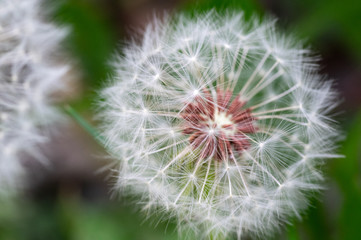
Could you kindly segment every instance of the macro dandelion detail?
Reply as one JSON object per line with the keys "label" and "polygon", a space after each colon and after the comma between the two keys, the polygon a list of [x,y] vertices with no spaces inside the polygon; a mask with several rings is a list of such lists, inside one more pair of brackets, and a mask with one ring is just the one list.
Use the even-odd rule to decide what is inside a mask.
{"label": "macro dandelion detail", "polygon": [[45,123],[59,118],[58,114],[51,105],[52,95],[65,86],[61,79],[67,71],[68,67],[59,61],[59,44],[68,32],[64,29],[59,28],[46,21],[44,11],[41,7],[42,0],[0,0],[0,129],[0,192],[5,194],[15,191],[24,185],[25,168],[21,158],[25,155],[30,155],[39,160],[45,162],[38,145],[46,141],[50,129],[46,129]]}
{"label": "macro dandelion detail", "polygon": [[216,92],[216,99],[213,99],[211,94],[206,88],[205,91],[204,100],[200,97],[193,103],[189,103],[182,113],[181,115],[187,122],[185,127],[183,133],[191,135],[189,140],[194,149],[199,149],[202,144],[203,146],[199,158],[214,157],[220,160],[227,160],[230,153],[234,159],[232,148],[231,146],[234,145],[238,152],[249,146],[245,133],[254,133],[255,131],[252,122],[252,117],[248,109],[242,111],[241,108],[245,103],[240,101],[237,97],[229,104],[232,95],[231,91],[224,92],[218,89]]}
{"label": "macro dandelion detail", "polygon": [[277,31],[273,20],[269,19],[261,22],[254,19],[247,23],[239,13],[222,15],[215,12],[209,12],[194,19],[183,15],[153,21],[145,30],[140,42],[134,41],[123,48],[123,54],[118,56],[114,62],[115,73],[109,86],[102,91],[102,99],[99,103],[103,134],[107,148],[119,161],[116,188],[125,193],[140,196],[140,202],[145,210],[151,212],[164,212],[178,220],[179,229],[187,228],[206,238],[221,239],[233,234],[239,238],[248,235],[262,237],[269,235],[293,217],[299,217],[308,204],[307,197],[321,188],[322,174],[319,169],[325,159],[339,157],[335,152],[335,140],[340,135],[330,114],[337,104],[336,94],[332,89],[332,84],[317,73],[318,66],[311,52],[291,36],[283,35]]}

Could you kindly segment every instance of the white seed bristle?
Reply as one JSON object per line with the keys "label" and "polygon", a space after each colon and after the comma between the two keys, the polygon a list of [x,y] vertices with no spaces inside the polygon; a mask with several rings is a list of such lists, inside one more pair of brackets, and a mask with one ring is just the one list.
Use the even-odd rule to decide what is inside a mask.
{"label": "white seed bristle", "polygon": [[[228,14],[221,16],[212,11],[195,19],[182,15],[162,20],[156,20],[146,28],[141,44],[131,44],[124,49],[124,55],[115,62],[117,81],[103,91],[99,114],[103,122],[102,127],[109,151],[119,158],[119,175],[116,187],[126,193],[139,195],[147,209],[155,208],[177,218],[181,229],[188,227],[205,236],[226,236],[233,233],[240,238],[248,234],[263,237],[269,235],[291,216],[298,216],[307,205],[307,193],[318,190],[321,177],[318,168],[321,159],[336,157],[334,140],[339,134],[328,115],[336,105],[336,95],[332,90],[330,82],[325,82],[316,74],[317,66],[308,50],[290,36],[286,37],[276,31],[273,20],[244,22],[242,14]],[[162,72],[161,82],[154,85],[149,85],[154,67]],[[161,45],[161,50],[155,53],[152,49]],[[127,114],[122,113],[119,109],[130,109]]]}

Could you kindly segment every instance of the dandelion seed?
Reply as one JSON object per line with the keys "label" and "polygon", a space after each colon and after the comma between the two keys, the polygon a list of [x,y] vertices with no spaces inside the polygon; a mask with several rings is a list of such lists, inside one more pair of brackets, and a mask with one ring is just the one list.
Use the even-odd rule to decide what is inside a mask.
{"label": "dandelion seed", "polygon": [[[112,81],[112,85],[103,91],[100,116],[103,121],[102,127],[109,151],[120,159],[117,187],[139,195],[147,210],[154,208],[178,219],[180,229],[187,227],[206,237],[225,237],[233,233],[239,238],[246,235],[264,237],[271,234],[290,217],[299,215],[307,205],[307,193],[318,190],[322,177],[318,169],[322,159],[336,157],[334,141],[339,134],[328,114],[336,105],[336,94],[332,91],[331,84],[316,74],[317,66],[308,50],[291,37],[283,36],[275,30],[274,21],[268,19],[263,23],[254,20],[247,24],[240,13],[221,16],[214,12],[198,16],[196,20],[181,14],[172,19],[156,20],[145,29],[142,44],[134,43],[125,48],[123,57],[118,57],[114,65],[119,81]],[[152,80],[152,69],[158,69],[162,73],[160,82],[149,84]],[[123,115],[119,109],[132,109]],[[157,53],[152,50],[159,46],[161,50]]]}

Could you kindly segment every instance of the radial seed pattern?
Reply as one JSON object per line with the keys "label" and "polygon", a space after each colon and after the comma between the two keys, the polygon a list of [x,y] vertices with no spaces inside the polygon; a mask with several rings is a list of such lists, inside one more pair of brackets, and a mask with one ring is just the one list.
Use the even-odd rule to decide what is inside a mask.
{"label": "radial seed pattern", "polygon": [[186,225],[203,236],[222,237],[234,232],[240,238],[246,234],[261,236],[269,235],[291,216],[298,216],[307,205],[307,193],[318,190],[322,174],[317,169],[324,159],[336,157],[334,140],[338,133],[328,115],[337,104],[330,83],[323,80],[316,72],[318,67],[308,50],[295,40],[277,32],[272,21],[245,23],[240,14],[229,14],[225,17],[212,12],[193,20],[183,15],[170,19],[155,21],[145,30],[141,44],[133,43],[124,48],[124,55],[118,57],[114,64],[116,74],[110,86],[104,89],[100,105],[104,134],[109,151],[120,160],[117,187],[127,193],[133,193],[140,196],[145,210],[165,211],[178,219],[180,230]]}
{"label": "radial seed pattern", "polygon": [[220,160],[226,160],[230,157],[235,158],[235,152],[241,154],[242,151],[250,146],[249,142],[245,134],[250,133],[254,133],[255,129],[253,125],[253,119],[249,109],[241,109],[246,104],[240,100],[239,95],[231,103],[232,91],[228,90],[224,91],[217,88],[216,95],[216,99],[213,99],[212,95],[207,89],[203,89],[205,99],[199,97],[195,98],[194,103],[188,103],[181,115],[186,121],[183,131],[184,134],[190,134],[189,141],[194,150],[199,149],[200,153],[199,157],[202,159],[207,158],[214,158]]}

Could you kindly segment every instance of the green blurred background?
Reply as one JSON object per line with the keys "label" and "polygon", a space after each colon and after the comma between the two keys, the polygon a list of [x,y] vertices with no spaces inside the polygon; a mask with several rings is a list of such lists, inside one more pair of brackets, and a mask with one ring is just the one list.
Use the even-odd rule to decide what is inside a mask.
{"label": "green blurred background", "polygon": [[[53,18],[59,24],[70,27],[72,32],[65,44],[73,60],[74,73],[81,82],[74,85],[74,97],[70,97],[69,104],[91,122],[92,116],[91,108],[97,92],[111,73],[108,63],[115,50],[120,47],[121,43],[132,37],[132,29],[144,26],[155,11],[159,13],[215,9],[220,10],[228,9],[244,11],[248,17],[254,14],[275,16],[279,19],[278,26],[285,31],[289,31],[306,40],[322,57],[320,72],[335,80],[342,102],[338,110],[339,114],[338,119],[347,137],[341,144],[340,151],[346,158],[330,160],[325,167],[326,178],[325,191],[312,199],[312,205],[304,215],[302,222],[296,219],[292,220],[293,225],[285,228],[273,239],[361,239],[361,90],[361,1],[353,0],[243,0],[236,1],[216,0],[190,1],[180,0],[49,0],[46,2],[54,9]],[[130,240],[156,240],[179,239],[174,222],[159,222],[159,218],[155,217],[147,220],[143,214],[138,212],[131,199],[112,195],[112,180],[107,178],[108,172],[98,170],[109,162],[104,152],[87,133],[76,124],[71,122],[62,129],[63,135],[54,138],[43,150],[53,165],[49,167],[29,165],[32,174],[29,189],[14,200],[0,202],[0,239],[44,239],[105,240],[109,239]]]}

